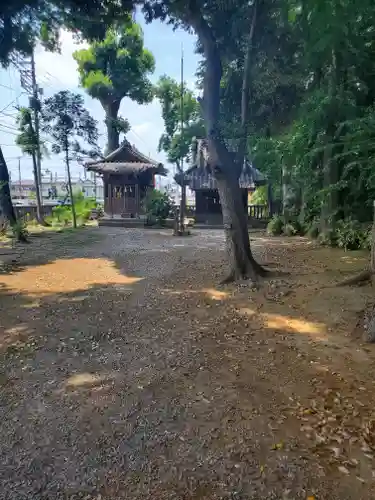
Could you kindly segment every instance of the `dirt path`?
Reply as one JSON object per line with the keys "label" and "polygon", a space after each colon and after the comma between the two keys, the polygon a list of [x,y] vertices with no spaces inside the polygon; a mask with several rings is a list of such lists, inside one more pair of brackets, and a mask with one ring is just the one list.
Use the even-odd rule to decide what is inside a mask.
{"label": "dirt path", "polygon": [[27,248],[14,272],[0,275],[0,422],[0,499],[52,499],[151,500],[184,499],[374,499],[374,349],[360,344],[357,325],[372,295],[372,289],[328,288],[344,273],[362,268],[364,256],[318,249],[304,240],[255,237],[253,243],[258,259],[291,274],[267,281],[258,292],[245,286],[214,288],[224,274],[221,232],[209,231],[198,233],[188,239],[174,239],[166,232],[93,228],[83,232],[37,239]]}

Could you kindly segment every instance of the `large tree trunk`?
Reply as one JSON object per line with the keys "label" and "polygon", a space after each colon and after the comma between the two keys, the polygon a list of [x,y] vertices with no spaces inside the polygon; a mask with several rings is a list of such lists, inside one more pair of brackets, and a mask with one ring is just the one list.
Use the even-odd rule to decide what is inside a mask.
{"label": "large tree trunk", "polygon": [[251,250],[248,232],[247,219],[243,206],[241,192],[237,178],[233,176],[226,178],[217,177],[217,184],[221,203],[226,245],[230,268],[228,281],[240,279],[250,279],[255,282],[258,276],[264,274],[262,267],[258,265],[253,256]]}
{"label": "large tree trunk", "polygon": [[105,122],[107,130],[107,144],[105,152],[106,156],[107,155],[119,148],[119,138],[120,134],[117,127],[116,122],[118,115],[119,107],[120,103],[115,102],[105,106],[106,117]]}
{"label": "large tree trunk", "polygon": [[[213,33],[203,16],[197,4],[193,2],[189,7],[189,22],[196,32],[203,47],[205,58],[205,70],[203,98],[201,104],[207,133],[209,162],[217,182],[223,215],[227,248],[230,267],[230,273],[227,281],[242,278],[251,278],[254,282],[259,275],[264,275],[265,271],[254,259],[251,252],[248,232],[247,217],[242,202],[242,198],[239,185],[239,177],[243,166],[244,138],[243,133],[238,158],[234,159],[229,152],[221,135],[219,115],[220,105],[220,87],[222,72],[221,59]],[[243,108],[242,125],[246,128],[247,116]],[[249,85],[243,84],[243,95],[247,92]],[[249,79],[249,67],[243,77]],[[248,58],[248,66],[250,63],[250,49],[247,54]],[[249,39],[249,48],[252,43],[252,33]]]}
{"label": "large tree trunk", "polygon": [[334,157],[336,151],[335,144],[337,132],[337,124],[340,114],[337,105],[337,95],[340,90],[341,78],[341,62],[338,56],[339,51],[332,49],[332,66],[329,84],[329,90],[330,106],[328,110],[327,121],[327,125],[325,137],[325,148],[323,156],[323,188],[325,191],[321,209],[321,233],[327,234],[334,229],[337,216],[338,204],[338,192],[333,188],[339,180],[339,166],[337,161]]}
{"label": "large tree trunk", "polygon": [[[17,219],[15,211],[13,205],[11,197],[10,188],[10,183],[9,174],[6,162],[0,145],[0,209],[4,217],[9,220],[9,222],[12,228],[15,229],[17,225]],[[14,234],[20,242],[27,242],[27,239],[23,231],[17,230],[19,231],[14,231]]]}
{"label": "large tree trunk", "polygon": [[0,207],[3,215],[8,219],[11,226],[15,226],[17,222],[15,211],[12,202],[10,191],[10,183],[9,174],[7,166],[2,150],[0,145]]}

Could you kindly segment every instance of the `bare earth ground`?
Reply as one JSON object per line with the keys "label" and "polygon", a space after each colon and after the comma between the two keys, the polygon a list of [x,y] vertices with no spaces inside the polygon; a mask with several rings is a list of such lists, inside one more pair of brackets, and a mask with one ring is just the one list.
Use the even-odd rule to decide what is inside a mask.
{"label": "bare earth ground", "polygon": [[330,286],[346,274],[363,268],[367,256],[318,248],[304,239],[269,238],[254,234],[253,248],[258,259],[271,267],[291,273],[267,280],[257,292],[244,284],[219,289],[216,285],[225,274],[222,231],[197,231],[189,238],[175,239],[169,232],[96,228],[83,231],[35,238],[18,257],[18,265],[0,274],[0,498],[9,500],[52,499],[151,500],[226,499],[375,499],[375,472],[374,347],[361,343],[363,311],[374,303],[372,287],[336,288]]}

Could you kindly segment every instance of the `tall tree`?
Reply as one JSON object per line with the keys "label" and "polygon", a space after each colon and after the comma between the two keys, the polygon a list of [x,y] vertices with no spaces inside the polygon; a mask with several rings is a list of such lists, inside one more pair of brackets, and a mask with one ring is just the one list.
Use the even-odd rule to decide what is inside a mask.
{"label": "tall tree", "polygon": [[31,110],[28,108],[21,108],[17,120],[18,126],[20,132],[16,139],[16,143],[21,149],[23,153],[31,156],[33,164],[33,172],[35,188],[37,212],[37,220],[41,225],[46,225],[44,218],[40,188],[40,182],[38,174],[37,158],[38,140],[32,121]]}
{"label": "tall tree", "polygon": [[139,104],[151,103],[153,97],[152,85],[148,77],[154,70],[155,66],[154,58],[151,52],[144,48],[142,31],[140,26],[129,17],[126,23],[109,29],[103,41],[95,42],[88,48],[75,52],[73,56],[78,64],[81,85],[91,97],[99,100],[105,112],[105,121],[108,139],[106,153],[110,153],[119,147],[120,134],[128,132],[130,127],[127,120],[118,116],[120,105],[123,98],[128,97]]}
{"label": "tall tree", "polygon": [[50,136],[52,140],[52,152],[56,154],[63,153],[67,170],[69,191],[71,201],[72,213],[73,227],[76,228],[77,224],[72,185],[70,167],[70,162],[77,159],[84,154],[89,154],[84,148],[82,142],[87,144],[93,148],[97,148],[98,133],[97,128],[97,123],[85,108],[83,97],[79,94],[72,93],[68,91],[62,91],[45,100],[42,111],[42,130]]}

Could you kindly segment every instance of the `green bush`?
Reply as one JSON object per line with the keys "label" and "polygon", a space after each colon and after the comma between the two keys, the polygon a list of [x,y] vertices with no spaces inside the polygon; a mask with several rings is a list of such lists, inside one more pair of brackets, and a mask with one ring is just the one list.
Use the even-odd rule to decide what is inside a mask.
{"label": "green bush", "polygon": [[364,231],[362,244],[361,247],[362,249],[366,250],[371,251],[372,239],[372,229],[370,226],[368,229]]}
{"label": "green bush", "polygon": [[329,230],[323,233],[319,233],[317,239],[318,243],[323,246],[327,246],[334,247],[338,245],[337,238],[337,233],[333,230]]}
{"label": "green bush", "polygon": [[14,236],[16,240],[24,241],[27,240],[29,233],[25,224],[24,220],[20,219],[18,219],[14,225],[12,227],[12,231]]}
{"label": "green bush", "polygon": [[292,222],[292,224],[295,230],[297,235],[303,236],[307,233],[307,229],[306,224],[302,223],[300,220],[296,219],[296,220]]}
{"label": "green bush", "polygon": [[157,223],[164,226],[165,221],[169,215],[171,211],[172,207],[172,202],[168,194],[155,189],[152,189],[148,194],[145,200],[145,209],[147,216],[148,222],[151,226],[153,223]]}
{"label": "green bush", "polygon": [[[82,193],[80,193],[73,196],[77,221],[78,225],[82,225],[89,220],[93,209],[96,208],[96,201],[92,198],[85,198]],[[54,207],[52,211],[53,215],[53,220],[60,224],[68,225],[72,220],[72,210],[70,205],[61,205]]]}
{"label": "green bush", "polygon": [[281,217],[277,215],[274,215],[268,224],[267,229],[267,233],[271,235],[276,236],[281,235],[283,231],[283,221]]}
{"label": "green bush", "polygon": [[293,236],[297,235],[298,232],[296,228],[295,228],[293,224],[289,223],[284,226],[283,231],[285,235],[290,237]]}
{"label": "green bush", "polygon": [[71,207],[63,205],[55,206],[52,210],[52,214],[53,219],[59,223],[66,225],[71,221],[72,217]]}
{"label": "green bush", "polygon": [[313,239],[317,239],[319,236],[320,230],[318,221],[314,220],[308,228],[306,232],[306,234],[309,238]]}
{"label": "green bush", "polygon": [[358,221],[350,219],[346,219],[337,222],[336,227],[336,238],[338,247],[347,250],[355,250],[366,247],[367,231]]}

